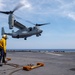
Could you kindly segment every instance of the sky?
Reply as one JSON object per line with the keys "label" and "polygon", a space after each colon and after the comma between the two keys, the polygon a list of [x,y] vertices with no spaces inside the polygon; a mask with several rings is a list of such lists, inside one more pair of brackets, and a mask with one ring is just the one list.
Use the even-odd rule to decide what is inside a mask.
{"label": "sky", "polygon": [[[20,18],[16,18],[15,16],[15,19],[24,25],[28,27],[32,27],[35,26],[31,24],[26,22],[25,20],[28,20],[34,23],[51,23],[48,25],[46,25],[39,28],[43,30],[43,32],[40,37],[32,36],[27,38],[27,40],[21,39],[22,38],[18,39],[15,39],[10,36],[8,36],[7,43],[7,49],[75,49],[75,0],[40,0],[42,1],[38,0],[0,0],[0,11],[7,11],[12,10],[19,4],[23,4],[25,5],[13,13],[15,14],[15,15],[19,17]],[[2,14],[0,12],[0,28],[3,27],[4,27],[6,32],[11,32],[13,31],[9,29],[8,20],[8,15]],[[14,28],[12,29],[15,31],[18,29]],[[1,34],[0,37],[1,39]]]}

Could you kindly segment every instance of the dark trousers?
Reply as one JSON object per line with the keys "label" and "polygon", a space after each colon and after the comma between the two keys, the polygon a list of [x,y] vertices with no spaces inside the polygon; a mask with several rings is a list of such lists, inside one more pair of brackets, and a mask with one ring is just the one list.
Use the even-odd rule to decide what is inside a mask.
{"label": "dark trousers", "polygon": [[2,56],[3,58],[4,53],[3,49],[0,48],[0,63],[2,60]]}
{"label": "dark trousers", "polygon": [[5,63],[6,61],[5,62],[6,54],[4,51],[2,62]]}

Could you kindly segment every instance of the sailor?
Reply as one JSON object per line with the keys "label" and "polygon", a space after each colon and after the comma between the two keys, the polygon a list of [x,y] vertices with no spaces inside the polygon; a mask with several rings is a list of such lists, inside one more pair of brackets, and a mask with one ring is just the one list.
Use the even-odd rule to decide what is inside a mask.
{"label": "sailor", "polygon": [[2,48],[2,52],[1,50],[2,54],[1,55],[2,63],[6,63],[5,59],[6,57],[6,45],[7,35],[4,34],[2,37],[1,41],[0,39],[1,42],[0,43],[1,43],[3,47]]}
{"label": "sailor", "polygon": [[1,63],[3,55],[3,51],[2,40],[0,40],[0,66],[2,66],[2,61]]}

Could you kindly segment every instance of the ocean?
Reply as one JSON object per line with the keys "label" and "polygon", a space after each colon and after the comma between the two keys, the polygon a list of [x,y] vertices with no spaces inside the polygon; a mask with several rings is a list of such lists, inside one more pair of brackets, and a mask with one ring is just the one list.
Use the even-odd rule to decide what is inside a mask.
{"label": "ocean", "polygon": [[53,52],[75,52],[75,49],[7,49],[7,51],[16,51],[29,52],[34,51],[35,52],[39,52],[41,51],[44,52],[42,51],[46,52],[44,51]]}

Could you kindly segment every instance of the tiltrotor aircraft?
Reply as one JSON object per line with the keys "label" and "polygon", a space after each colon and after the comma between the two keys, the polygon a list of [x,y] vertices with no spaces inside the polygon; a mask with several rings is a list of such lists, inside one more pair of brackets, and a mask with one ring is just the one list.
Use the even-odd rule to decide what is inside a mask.
{"label": "tiltrotor aircraft", "polygon": [[39,26],[42,26],[50,23],[39,24],[35,24],[35,26],[33,27],[27,27],[24,25],[15,20],[14,19],[14,23],[19,30],[15,31],[17,32],[12,31],[12,33],[6,33],[3,27],[2,28],[2,36],[4,34],[12,36],[14,38],[24,38],[26,41],[27,37],[29,37],[35,35],[38,37],[42,35],[40,34],[44,31],[40,29],[39,30]]}
{"label": "tiltrotor aircraft", "polygon": [[[13,29],[13,27],[15,27],[19,29],[20,30],[15,31],[17,32],[12,31],[12,33],[6,33],[3,27],[2,28],[2,36],[4,34],[12,36],[14,38],[24,38],[26,41],[27,37],[33,36],[31,35],[36,35],[37,37],[40,36],[43,31],[44,30],[39,29],[39,26],[42,26],[50,23],[38,24],[34,24],[36,26],[32,27],[27,27],[14,19],[14,14],[13,13],[18,9],[24,5],[22,4],[21,4],[19,5],[15,8],[14,9],[13,11],[0,11],[0,13],[6,14],[9,15],[8,21],[9,27],[9,29]],[[28,22],[33,24],[33,23],[29,21],[26,22]]]}

